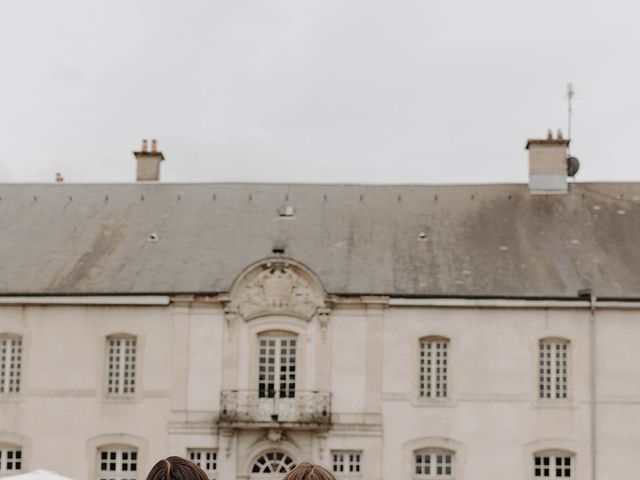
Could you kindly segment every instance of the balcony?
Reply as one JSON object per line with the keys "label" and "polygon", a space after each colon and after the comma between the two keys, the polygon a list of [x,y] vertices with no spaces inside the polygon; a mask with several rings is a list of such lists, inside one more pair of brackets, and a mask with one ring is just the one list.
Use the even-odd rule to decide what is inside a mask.
{"label": "balcony", "polygon": [[309,391],[282,392],[251,390],[228,390],[221,393],[220,424],[243,428],[285,426],[291,428],[327,428],[331,422],[331,392]]}

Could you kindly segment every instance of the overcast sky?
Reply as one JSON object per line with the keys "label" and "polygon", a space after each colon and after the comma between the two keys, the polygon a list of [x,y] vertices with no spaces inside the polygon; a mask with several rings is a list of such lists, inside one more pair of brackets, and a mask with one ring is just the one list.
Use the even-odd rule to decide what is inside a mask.
{"label": "overcast sky", "polygon": [[567,130],[565,87],[571,81],[575,89],[572,151],[582,163],[577,180],[640,180],[640,2],[571,0],[386,0],[199,1],[191,0],[1,0],[0,5],[0,182],[52,181],[57,170],[70,182],[128,182],[134,179],[133,149],[138,149],[142,138],[156,137],[166,158],[161,176],[164,181],[217,181],[427,183],[526,182],[527,173],[526,138],[543,137],[548,128]]}

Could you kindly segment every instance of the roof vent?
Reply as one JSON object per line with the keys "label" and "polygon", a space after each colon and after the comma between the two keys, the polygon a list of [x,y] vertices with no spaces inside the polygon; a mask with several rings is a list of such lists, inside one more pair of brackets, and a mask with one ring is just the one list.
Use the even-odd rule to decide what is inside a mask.
{"label": "roof vent", "polygon": [[137,170],[136,181],[140,182],[147,181],[160,181],[160,162],[164,160],[163,154],[157,150],[157,140],[152,138],[151,145],[151,150],[148,152],[148,142],[145,138],[142,143],[142,147],[140,151],[133,152],[137,162]]}
{"label": "roof vent", "polygon": [[569,144],[569,140],[563,138],[562,133],[559,129],[555,139],[550,129],[546,139],[529,139],[525,147],[529,152],[529,189],[531,193],[546,194],[559,194],[567,192],[567,176],[577,172],[577,160],[569,161],[567,151]]}
{"label": "roof vent", "polygon": [[290,205],[286,205],[281,207],[278,212],[280,217],[293,217],[294,215],[294,207]]}

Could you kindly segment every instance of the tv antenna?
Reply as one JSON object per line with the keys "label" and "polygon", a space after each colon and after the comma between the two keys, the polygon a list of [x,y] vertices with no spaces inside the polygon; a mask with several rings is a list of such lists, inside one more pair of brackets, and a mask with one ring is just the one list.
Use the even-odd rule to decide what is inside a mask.
{"label": "tv antenna", "polygon": [[568,83],[566,92],[568,104],[568,121],[567,130],[569,143],[567,146],[567,175],[574,178],[579,169],[580,163],[576,157],[571,156],[570,151],[570,142],[572,138],[571,134],[572,118],[572,99],[574,95],[573,87],[571,83]]}
{"label": "tv antenna", "polygon": [[571,133],[572,119],[572,100],[574,93],[573,87],[571,83],[568,83],[567,86],[567,92],[566,92],[568,104],[568,125],[567,132],[569,141],[572,139]]}

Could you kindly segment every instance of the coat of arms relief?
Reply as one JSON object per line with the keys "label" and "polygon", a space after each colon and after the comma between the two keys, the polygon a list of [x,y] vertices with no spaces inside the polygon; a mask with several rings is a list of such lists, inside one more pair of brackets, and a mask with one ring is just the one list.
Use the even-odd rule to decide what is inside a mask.
{"label": "coat of arms relief", "polygon": [[231,301],[226,310],[236,312],[246,321],[263,315],[282,314],[295,316],[308,321],[317,313],[322,314],[325,304],[324,295],[321,289],[310,275],[288,262],[280,261],[266,263],[248,273],[234,290]]}

